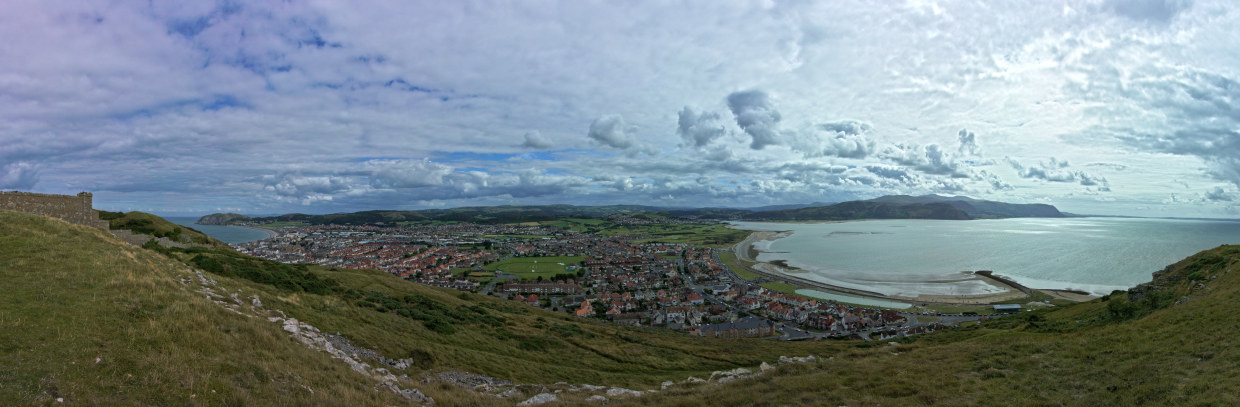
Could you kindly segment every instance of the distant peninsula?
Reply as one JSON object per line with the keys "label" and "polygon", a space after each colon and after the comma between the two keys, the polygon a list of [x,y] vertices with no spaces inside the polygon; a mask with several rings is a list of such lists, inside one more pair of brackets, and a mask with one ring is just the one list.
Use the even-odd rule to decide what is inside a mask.
{"label": "distant peninsula", "polygon": [[234,213],[217,213],[204,216],[198,219],[195,223],[201,225],[229,225],[249,221],[253,218],[248,216]]}
{"label": "distant peninsula", "polygon": [[284,222],[314,225],[332,224],[347,225],[412,223],[429,222],[466,222],[491,224],[550,221],[565,218],[605,218],[615,216],[657,217],[714,220],[773,220],[796,221],[884,219],[925,219],[958,220],[1034,217],[1058,218],[1067,216],[1050,204],[1017,204],[976,199],[962,196],[925,195],[919,196],[890,195],[872,199],[834,203],[818,203],[803,205],[785,205],[754,208],[674,208],[634,205],[587,206],[561,205],[514,205],[405,211],[391,210],[378,210],[320,215],[291,214],[269,217],[253,217],[232,213],[211,214],[200,218],[196,223],[207,225],[265,224]]}

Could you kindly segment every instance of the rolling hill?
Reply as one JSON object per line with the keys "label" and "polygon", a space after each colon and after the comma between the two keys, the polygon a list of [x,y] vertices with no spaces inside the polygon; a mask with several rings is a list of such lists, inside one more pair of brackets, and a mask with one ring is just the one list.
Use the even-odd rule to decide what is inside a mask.
{"label": "rolling hill", "polygon": [[[561,404],[593,404],[588,397],[607,397],[613,405],[1229,405],[1240,403],[1240,382],[1232,379],[1240,364],[1240,326],[1235,323],[1240,307],[1240,246],[1223,246],[1202,252],[1154,273],[1152,282],[1087,303],[1040,310],[932,334],[890,341],[779,342],[764,340],[714,340],[654,329],[634,329],[561,315],[502,300],[417,285],[377,271],[356,271],[281,264],[241,255],[224,247],[140,248],[119,242],[102,231],[35,216],[0,211],[0,279],[6,285],[0,301],[0,405],[84,404],[123,405],[402,405],[433,398],[441,405],[514,405],[541,394],[555,395]],[[778,363],[780,356],[817,356],[805,363]]]}

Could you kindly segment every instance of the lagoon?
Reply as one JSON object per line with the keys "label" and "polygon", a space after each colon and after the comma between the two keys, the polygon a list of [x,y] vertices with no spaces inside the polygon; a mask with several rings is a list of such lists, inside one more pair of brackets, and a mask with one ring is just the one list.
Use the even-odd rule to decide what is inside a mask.
{"label": "lagoon", "polygon": [[1149,281],[1153,272],[1198,252],[1225,244],[1240,244],[1240,222],[1231,221],[1093,217],[1089,218],[1023,218],[961,221],[943,220],[886,220],[809,223],[733,222],[733,227],[747,230],[792,232],[783,238],[755,243],[754,247],[762,252],[756,259],[765,262],[781,260],[800,270],[795,276],[838,286],[878,292],[887,295],[910,297],[921,295],[973,295],[994,292],[996,287],[973,280],[960,281],[964,271],[989,270],[1033,288],[1079,290],[1101,295]]}

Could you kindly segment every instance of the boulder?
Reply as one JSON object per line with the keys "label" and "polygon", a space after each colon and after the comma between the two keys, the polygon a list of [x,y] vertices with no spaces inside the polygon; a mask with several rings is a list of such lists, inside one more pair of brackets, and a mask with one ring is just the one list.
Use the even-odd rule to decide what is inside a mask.
{"label": "boulder", "polygon": [[558,401],[558,397],[554,394],[548,393],[541,393],[530,398],[516,405],[521,406],[530,406],[541,405],[546,403]]}

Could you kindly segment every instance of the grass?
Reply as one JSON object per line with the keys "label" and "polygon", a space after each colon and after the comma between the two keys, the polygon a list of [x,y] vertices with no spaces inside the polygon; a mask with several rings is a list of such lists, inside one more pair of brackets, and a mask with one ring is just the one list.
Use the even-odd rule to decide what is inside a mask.
{"label": "grass", "polygon": [[597,232],[606,235],[654,235],[658,237],[638,240],[643,242],[688,244],[711,247],[728,247],[741,241],[751,232],[729,228],[724,225],[718,224],[701,225],[695,224],[668,224],[660,225],[614,226]]}
{"label": "grass", "polygon": [[522,280],[533,280],[538,278],[549,279],[558,274],[567,274],[574,273],[567,270],[566,266],[579,266],[584,256],[561,256],[557,257],[514,257],[486,265],[484,269],[490,271],[500,271],[517,275]]}
{"label": "grass", "polygon": [[[6,284],[0,300],[0,390],[0,405],[50,404],[54,394],[83,404],[382,405],[402,404],[389,391],[374,391],[374,382],[355,373],[344,364],[293,340],[276,324],[227,312],[179,281],[193,278],[194,257],[207,256],[239,269],[254,259],[223,249],[166,249],[166,255],[119,243],[99,231],[34,216],[0,213],[0,273]],[[414,358],[415,366],[394,373],[418,377],[444,370],[470,371],[526,383],[550,384],[561,381],[641,388],[655,388],[661,381],[708,375],[710,371],[752,366],[786,355],[821,354],[838,344],[783,344],[769,341],[704,339],[662,329],[635,329],[548,312],[496,298],[418,285],[374,270],[338,270],[309,265],[304,271],[319,280],[336,282],[327,293],[319,294],[288,284],[262,282],[268,272],[283,267],[259,262],[253,275],[231,270],[238,277],[207,273],[226,291],[259,296],[267,309],[278,309],[325,332],[339,332],[359,346],[371,348],[391,358]],[[410,382],[445,405],[489,405],[522,401],[488,398],[451,387]],[[288,279],[308,279],[289,272]]]}
{"label": "grass", "polygon": [[[150,251],[120,243],[100,231],[45,218],[0,211],[0,278],[6,283],[0,298],[0,375],[0,405],[53,405],[58,397],[66,404],[103,405],[254,405],[353,405],[396,404],[403,401],[392,394],[372,391],[373,382],[323,353],[306,351],[305,346],[293,340],[275,324],[230,313],[182,284],[179,279],[192,277],[185,265]],[[243,287],[221,278],[225,290]]]}
{"label": "grass", "polygon": [[175,224],[155,215],[141,212],[129,212],[125,213],[102,211],[98,211],[101,220],[109,221],[109,229],[122,229],[129,230],[135,233],[167,238],[174,241],[185,243],[222,245],[223,244],[192,228]]}
{"label": "grass", "polygon": [[[635,329],[557,314],[499,299],[417,285],[378,271],[329,269],[313,265],[301,271],[336,283],[323,295],[245,274],[211,274],[225,291],[259,296],[268,309],[279,309],[326,332],[339,332],[357,344],[393,358],[414,358],[415,366],[393,373],[413,376],[409,383],[446,405],[515,404],[531,394],[502,400],[443,385],[421,383],[415,379],[444,370],[470,371],[527,383],[585,383],[641,389],[657,388],[660,381],[709,376],[709,371],[755,366],[784,356],[817,355],[819,362],[783,365],[759,377],[719,385],[681,386],[636,398],[612,398],[611,405],[691,406],[708,405],[1240,405],[1240,382],[1231,378],[1240,370],[1240,273],[1240,246],[1221,246],[1176,263],[1155,276],[1156,288],[1140,288],[1075,305],[1038,310],[924,336],[890,341],[789,342],[698,338],[662,329]],[[231,313],[194,291],[192,257],[204,254],[237,259],[220,263],[245,266],[247,257],[221,249],[168,250],[166,255],[120,243],[98,230],[40,217],[0,212],[0,364],[0,405],[52,405],[58,396],[71,405],[396,405],[404,402],[320,351],[311,351],[272,323]],[[435,326],[440,318],[453,329]],[[310,279],[290,272],[286,278]],[[256,265],[263,271],[280,266]]]}
{"label": "grass", "polygon": [[755,263],[749,262],[742,262],[734,253],[728,252],[721,252],[719,256],[724,265],[741,279],[748,281],[756,279],[760,277],[759,275],[750,271],[746,266],[751,266]]}
{"label": "grass", "polygon": [[796,285],[778,281],[768,282],[759,284],[760,286],[777,292],[804,297],[796,293],[795,291],[803,288]]}

